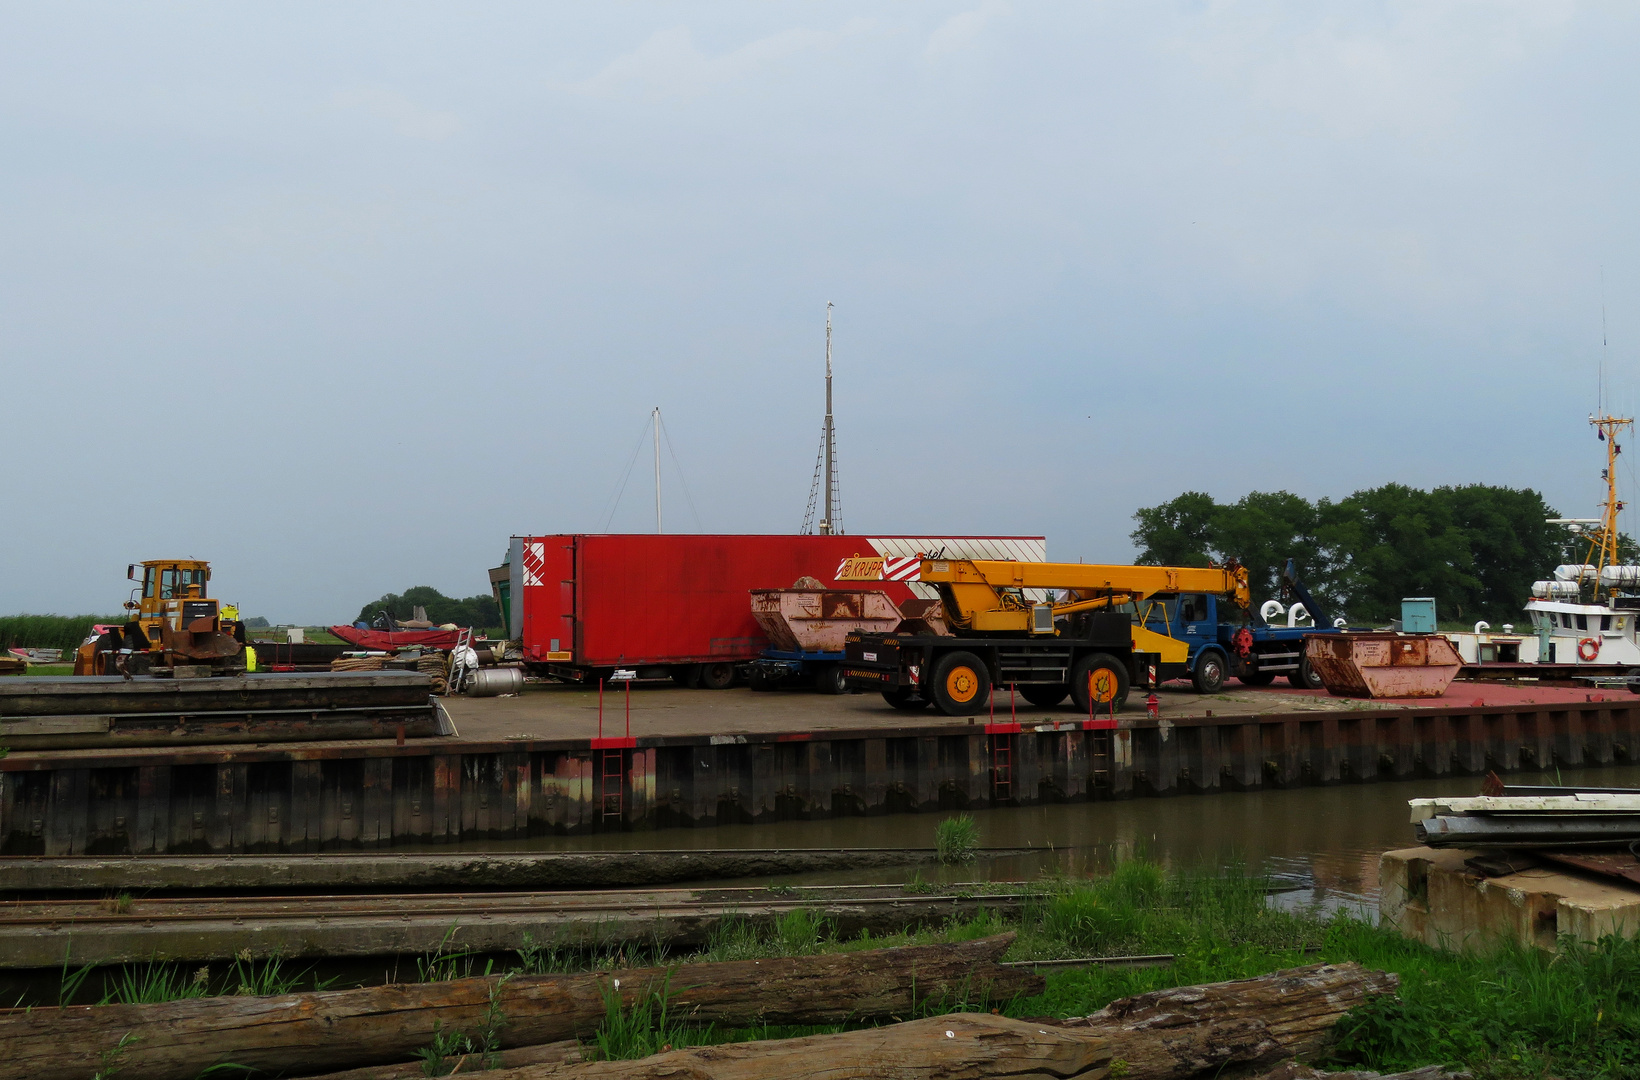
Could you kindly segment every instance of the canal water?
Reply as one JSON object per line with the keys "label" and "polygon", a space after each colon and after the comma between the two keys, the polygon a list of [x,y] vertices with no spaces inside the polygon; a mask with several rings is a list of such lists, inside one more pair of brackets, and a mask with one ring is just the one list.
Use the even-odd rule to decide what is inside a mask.
{"label": "canal water", "polygon": [[[1297,788],[1285,790],[994,809],[974,812],[982,847],[1027,849],[1025,853],[981,858],[960,867],[909,867],[799,875],[778,879],[789,884],[899,883],[918,871],[926,881],[1019,880],[1051,873],[1084,874],[1101,870],[1117,859],[1140,854],[1174,868],[1238,866],[1270,876],[1283,905],[1326,911],[1343,908],[1369,915],[1376,908],[1378,858],[1386,850],[1416,846],[1406,801],[1416,797],[1479,794],[1479,777]],[[594,850],[747,848],[932,847],[943,814],[894,815],[537,839],[519,843],[470,845],[487,850]],[[1508,783],[1640,787],[1640,765],[1510,775]],[[761,885],[770,882],[760,879],[718,884]]]}

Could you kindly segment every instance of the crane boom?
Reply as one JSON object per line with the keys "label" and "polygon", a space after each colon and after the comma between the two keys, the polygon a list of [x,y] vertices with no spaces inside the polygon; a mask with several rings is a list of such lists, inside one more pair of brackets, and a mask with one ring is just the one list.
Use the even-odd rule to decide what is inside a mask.
{"label": "crane boom", "polygon": [[[1054,634],[1052,619],[1033,618],[1036,609],[1049,608],[1052,618],[1146,599],[1160,594],[1209,593],[1232,600],[1236,606],[1245,609],[1251,603],[1246,569],[1237,564],[1207,568],[979,560],[923,559],[919,580],[940,589],[951,623],[974,632]],[[1065,598],[1045,605],[1031,605],[1016,593],[1026,588],[1065,592]]]}

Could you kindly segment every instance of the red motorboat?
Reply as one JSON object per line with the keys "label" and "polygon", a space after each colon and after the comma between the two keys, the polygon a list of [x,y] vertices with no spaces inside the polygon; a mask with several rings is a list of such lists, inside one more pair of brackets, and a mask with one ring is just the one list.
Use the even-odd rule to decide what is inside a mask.
{"label": "red motorboat", "polygon": [[448,651],[454,648],[462,631],[437,629],[401,629],[389,630],[342,625],[332,625],[328,631],[342,640],[363,649],[388,652],[405,647],[417,647]]}

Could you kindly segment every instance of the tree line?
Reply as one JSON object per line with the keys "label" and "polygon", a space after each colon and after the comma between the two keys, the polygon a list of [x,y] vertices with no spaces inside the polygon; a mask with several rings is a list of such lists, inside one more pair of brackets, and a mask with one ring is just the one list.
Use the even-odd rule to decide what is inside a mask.
{"label": "tree line", "polygon": [[424,607],[429,620],[436,625],[448,623],[480,629],[495,629],[501,626],[500,607],[490,595],[477,595],[466,598],[447,597],[431,586],[416,586],[408,589],[402,594],[387,594],[362,606],[358,621],[372,622],[381,611],[387,611],[396,620],[412,619],[415,606]]}
{"label": "tree line", "polygon": [[[1402,597],[1434,597],[1442,619],[1523,623],[1522,609],[1534,581],[1549,577],[1556,564],[1585,561],[1588,541],[1546,519],[1561,517],[1535,490],[1481,485],[1442,487],[1429,491],[1388,483],[1335,501],[1325,498],[1312,502],[1286,491],[1253,492],[1232,503],[1219,503],[1204,492],[1186,492],[1165,503],[1136,511],[1138,526],[1131,534],[1143,565],[1203,566],[1236,557],[1247,567],[1255,604],[1278,595],[1282,568],[1289,557],[1315,598],[1356,623],[1382,624],[1399,617]],[[1621,561],[1635,561],[1637,548],[1631,537],[1620,538]]]}

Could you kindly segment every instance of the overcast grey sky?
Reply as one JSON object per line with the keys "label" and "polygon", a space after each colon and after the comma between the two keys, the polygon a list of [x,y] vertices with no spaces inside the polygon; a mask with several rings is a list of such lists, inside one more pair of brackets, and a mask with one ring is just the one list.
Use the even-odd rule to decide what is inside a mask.
{"label": "overcast grey sky", "polygon": [[[1531,485],[1572,516],[1595,511],[1600,461],[1585,418],[1595,406],[1603,275],[1615,403],[1633,405],[1640,329],[1635,49],[1640,7],[1535,3],[302,4],[0,4],[0,481],[1,613],[112,611],[125,596],[124,564],[174,554],[212,559],[217,593],[275,621],[337,622],[383,592],[425,583],[459,596],[483,591],[511,533],[599,530],[652,405],[661,406],[688,492],[666,460],[668,525],[710,531],[795,531],[801,522],[819,436],[824,305],[833,300],[844,526],[855,534],[1044,533],[1051,557],[1126,560],[1132,511],[1194,488],[1231,500],[1255,488],[1334,497],[1384,482]],[[649,459],[642,458],[609,528],[652,529]]]}

